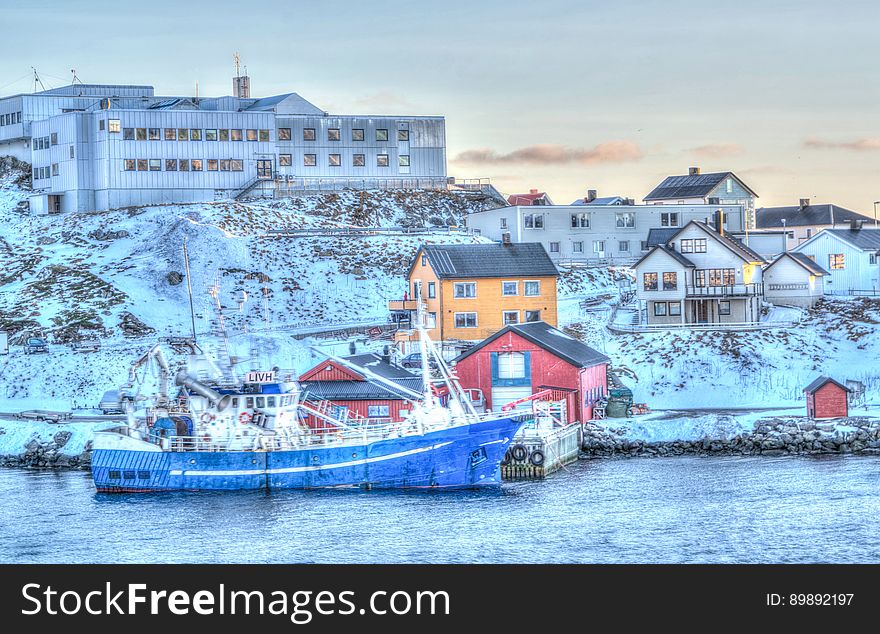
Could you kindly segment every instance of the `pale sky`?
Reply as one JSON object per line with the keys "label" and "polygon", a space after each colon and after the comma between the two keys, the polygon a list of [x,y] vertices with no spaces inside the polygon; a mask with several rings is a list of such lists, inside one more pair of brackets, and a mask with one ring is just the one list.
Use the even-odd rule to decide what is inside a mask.
{"label": "pale sky", "polygon": [[880,2],[851,0],[699,2],[665,1],[455,0],[428,3],[410,0],[302,1],[153,0],[134,4],[102,0],[50,0],[25,3],[0,0],[4,34],[0,42],[0,96],[33,90],[31,66],[38,68],[48,88],[69,83],[73,67],[84,83],[131,83],[155,85],[157,94],[190,94],[215,95],[231,93],[232,53],[238,50],[251,78],[254,97],[294,91],[328,111],[345,114],[438,114],[447,117],[448,174],[461,178],[488,177],[503,192],[517,193],[533,187],[548,191],[556,203],[568,203],[591,189],[640,199],[663,178],[699,164],[704,172],[732,170],[759,194],[758,206],[796,204],[800,197],[836,203],[872,216],[872,202],[880,199],[880,124],[877,105],[880,101]]}

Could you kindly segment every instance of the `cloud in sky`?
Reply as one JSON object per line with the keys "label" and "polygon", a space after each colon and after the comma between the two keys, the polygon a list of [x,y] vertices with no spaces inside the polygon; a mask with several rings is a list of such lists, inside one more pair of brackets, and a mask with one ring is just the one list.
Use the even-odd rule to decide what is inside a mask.
{"label": "cloud in sky", "polygon": [[880,150],[880,137],[868,137],[847,141],[833,141],[812,137],[807,139],[804,143],[805,147],[816,149],[842,149],[856,151],[875,151]]}
{"label": "cloud in sky", "polygon": [[741,145],[734,143],[720,143],[718,144],[709,144],[691,148],[688,151],[698,157],[710,159],[713,158],[724,158],[738,155],[743,153],[744,149]]}
{"label": "cloud in sky", "polygon": [[571,148],[556,144],[539,144],[525,147],[506,153],[499,153],[488,148],[469,150],[459,153],[453,160],[458,163],[481,164],[549,164],[556,165],[573,163],[590,165],[605,163],[620,163],[640,160],[643,154],[639,146],[631,141],[616,140],[601,143],[591,148]]}

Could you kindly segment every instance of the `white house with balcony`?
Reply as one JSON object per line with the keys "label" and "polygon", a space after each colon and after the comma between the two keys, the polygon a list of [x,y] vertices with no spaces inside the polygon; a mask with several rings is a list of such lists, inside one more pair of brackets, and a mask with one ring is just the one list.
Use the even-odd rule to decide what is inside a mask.
{"label": "white house with balcony", "polygon": [[824,229],[795,248],[792,253],[801,253],[828,271],[828,275],[824,276],[824,291],[825,295],[880,294],[880,229],[865,227],[859,222],[855,222],[850,229]]}
{"label": "white house with balcony", "polygon": [[763,300],[762,265],[767,263],[760,255],[739,241],[715,230],[705,222],[691,221],[677,232],[664,244],[656,245],[634,265],[637,285],[636,295],[647,325],[754,323],[760,320],[760,311]]}

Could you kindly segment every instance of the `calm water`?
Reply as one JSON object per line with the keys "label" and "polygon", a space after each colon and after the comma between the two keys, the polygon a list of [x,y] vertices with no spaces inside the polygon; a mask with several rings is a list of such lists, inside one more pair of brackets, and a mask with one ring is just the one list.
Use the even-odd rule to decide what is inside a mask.
{"label": "calm water", "polygon": [[509,483],[497,492],[432,492],[392,493],[355,491],[122,495],[95,494],[88,474],[0,470],[0,562],[644,562],[880,562],[880,459],[861,457],[817,459],[715,458],[630,459],[581,462],[543,482]]}

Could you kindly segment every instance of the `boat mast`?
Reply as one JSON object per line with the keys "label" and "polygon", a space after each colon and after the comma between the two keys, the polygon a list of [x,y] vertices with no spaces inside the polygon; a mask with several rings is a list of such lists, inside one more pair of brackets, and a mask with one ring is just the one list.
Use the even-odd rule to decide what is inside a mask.
{"label": "boat mast", "polygon": [[192,326],[192,338],[194,343],[196,343],[196,333],[194,312],[192,286],[191,281],[189,261],[187,247],[187,238],[184,236],[183,245],[183,250],[188,292]]}

